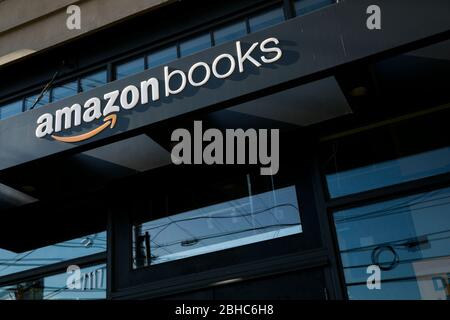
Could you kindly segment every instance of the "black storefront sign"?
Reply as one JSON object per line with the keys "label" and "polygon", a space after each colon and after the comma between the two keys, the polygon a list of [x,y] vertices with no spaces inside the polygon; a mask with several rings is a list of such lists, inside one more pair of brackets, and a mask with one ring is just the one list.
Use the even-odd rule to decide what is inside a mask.
{"label": "black storefront sign", "polygon": [[[261,59],[264,53],[253,51],[261,66],[247,59],[243,71],[236,70],[225,79],[213,77],[205,84],[197,87],[189,85],[180,93],[167,96],[162,91],[158,100],[143,104],[139,100],[132,109],[117,113],[117,119],[108,119],[106,124],[104,117],[90,123],[78,126],[63,132],[61,136],[78,136],[102,126],[103,130],[91,138],[72,143],[57,141],[49,135],[42,138],[36,138],[37,121],[44,113],[55,114],[57,110],[77,104],[83,106],[85,102],[94,97],[102,97],[106,94],[117,90],[121,91],[131,85],[139,88],[142,82],[152,78],[158,79],[161,88],[164,81],[164,65],[127,78],[110,83],[102,87],[50,104],[43,108],[26,112],[8,120],[0,122],[0,170],[2,170],[61,152],[74,152],[91,146],[104,144],[137,134],[155,124],[190,113],[228,107],[237,103],[241,103],[301,84],[307,77],[355,60],[378,54],[403,45],[437,35],[440,31],[450,28],[450,21],[446,13],[450,11],[450,3],[444,0],[436,1],[434,8],[421,1],[403,1],[376,1],[383,8],[383,29],[374,31],[366,28],[366,19],[365,10],[373,1],[355,1],[345,2],[321,10],[320,15],[298,17],[282,24],[248,36],[241,39],[242,52],[246,52],[254,45],[261,51],[261,43],[268,39],[275,39],[279,41],[278,47],[282,50],[282,57],[272,63],[264,63]],[[182,70],[187,76],[191,67],[200,62],[204,62],[210,66],[218,56],[225,54],[233,56],[234,60],[238,62],[236,43],[230,42],[173,62],[168,66],[168,70]],[[416,23],[423,17],[433,15],[434,24],[426,25]],[[102,100],[101,110],[105,109],[107,101]],[[442,9],[436,11],[436,5]]]}

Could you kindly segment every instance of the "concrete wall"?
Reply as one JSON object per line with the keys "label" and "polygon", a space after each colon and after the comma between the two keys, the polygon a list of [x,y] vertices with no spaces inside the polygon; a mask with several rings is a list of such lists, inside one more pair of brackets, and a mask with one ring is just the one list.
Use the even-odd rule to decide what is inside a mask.
{"label": "concrete wall", "polygon": [[[0,4],[0,66],[38,51],[43,50],[89,33],[95,30],[128,18],[145,11],[154,9],[161,5],[169,3],[176,0],[51,0],[2,0]],[[69,30],[66,26],[66,21],[69,16],[66,11],[68,6],[73,4],[81,7],[81,30]]]}

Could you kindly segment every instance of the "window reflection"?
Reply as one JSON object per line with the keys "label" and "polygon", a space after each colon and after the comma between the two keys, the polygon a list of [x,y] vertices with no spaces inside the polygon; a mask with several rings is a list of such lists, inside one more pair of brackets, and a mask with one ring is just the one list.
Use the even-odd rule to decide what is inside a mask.
{"label": "window reflection", "polygon": [[120,64],[117,65],[115,69],[116,73],[115,72],[116,79],[121,79],[131,75],[134,74],[138,73],[144,70],[145,70],[145,62],[144,57],[139,57],[139,58]]}
{"label": "window reflection", "polygon": [[60,86],[58,86],[52,89],[52,102],[53,102],[69,97],[76,95],[78,92],[78,81],[74,80],[76,81],[69,82],[64,84]]}
{"label": "window reflection", "polygon": [[449,143],[450,129],[447,122],[450,112],[449,108],[436,112],[403,121],[402,120],[389,124],[371,128],[361,128],[360,132],[354,133],[323,143],[321,153],[329,193],[332,198],[339,197],[420,179],[450,172],[450,147]]}
{"label": "window reflection", "polygon": [[135,225],[133,232],[134,256],[134,268],[176,260],[253,243],[296,234],[302,232],[295,185],[243,197],[196,209],[159,219]]}
{"label": "window reflection", "polygon": [[106,265],[98,265],[80,269],[80,279],[73,277],[73,281],[70,287],[67,287],[68,277],[73,275],[73,273],[65,273],[44,277],[36,280],[24,282],[17,284],[4,287],[0,287],[0,300],[83,300],[106,299]]}
{"label": "window reflection", "polygon": [[107,75],[106,71],[101,71],[82,77],[80,80],[81,91],[84,92],[88,91],[95,88],[103,85],[107,83]]}
{"label": "window reflection", "polygon": [[282,22],[283,20],[284,22],[284,14],[282,8],[280,7],[281,8],[276,8],[271,10],[254,16],[249,19],[250,30],[251,32],[255,32],[269,27]]}
{"label": "window reflection", "polygon": [[202,35],[185,41],[180,44],[180,53],[182,57],[187,56],[206,49],[211,47],[211,37],[209,33]]}
{"label": "window reflection", "polygon": [[229,25],[217,30],[214,33],[214,40],[216,45],[217,45],[230,41],[237,39],[246,35],[247,33],[246,25],[245,21],[240,21],[242,22],[235,23],[231,25]]}
{"label": "window reflection", "polygon": [[21,253],[17,253],[5,250],[0,248],[0,276],[3,276],[55,263],[106,251],[106,232],[102,232],[67,241]]}
{"label": "window reflection", "polygon": [[[355,299],[450,299],[449,285],[450,261],[450,188],[438,190],[369,205],[362,207],[336,212],[334,218],[349,297]],[[379,265],[382,269],[380,290],[369,290],[366,285],[368,275],[366,270],[369,265]]]}
{"label": "window reflection", "polygon": [[177,59],[177,47],[173,46],[173,47],[166,48],[158,51],[153,52],[148,55],[148,64],[149,68],[151,68],[168,63],[173,60]]}
{"label": "window reflection", "polygon": [[296,15],[299,16],[316,10],[321,8],[332,4],[336,2],[336,0],[296,0],[294,3],[295,7]]}
{"label": "window reflection", "polygon": [[327,175],[326,178],[330,194],[333,197],[344,196],[355,192],[360,192],[391,185],[449,172],[450,172],[450,147],[447,147],[439,149],[425,152],[418,154],[397,159],[379,163],[375,163],[368,166],[340,172],[333,174]]}
{"label": "window reflection", "polygon": [[22,100],[20,100],[4,105],[5,106],[0,106],[0,119],[5,119],[15,115],[22,112]]}

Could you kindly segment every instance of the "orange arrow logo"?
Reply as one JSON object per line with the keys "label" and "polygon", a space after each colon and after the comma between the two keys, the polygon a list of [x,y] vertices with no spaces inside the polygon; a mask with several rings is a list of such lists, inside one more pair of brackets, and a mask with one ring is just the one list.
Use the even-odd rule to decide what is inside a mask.
{"label": "orange arrow logo", "polygon": [[117,120],[117,115],[115,114],[111,114],[104,118],[104,123],[100,126],[89,132],[79,135],[76,136],[64,137],[52,135],[52,138],[58,141],[70,143],[78,142],[86,140],[98,134],[107,128],[107,127],[114,128],[115,125]]}

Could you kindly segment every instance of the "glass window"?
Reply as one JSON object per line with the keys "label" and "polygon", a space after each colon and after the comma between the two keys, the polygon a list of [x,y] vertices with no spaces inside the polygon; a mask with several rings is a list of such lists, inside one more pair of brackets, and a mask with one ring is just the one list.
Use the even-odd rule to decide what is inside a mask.
{"label": "glass window", "polygon": [[316,10],[321,8],[332,4],[336,2],[335,0],[296,0],[294,3],[295,7],[296,15],[299,16]]}
{"label": "glass window", "polygon": [[107,73],[105,70],[101,70],[103,71],[96,72],[83,77],[80,79],[81,91],[84,92],[88,91],[95,88],[103,85],[107,83]]}
{"label": "glass window", "polygon": [[186,40],[180,44],[180,53],[182,57],[187,56],[206,49],[211,47],[211,37],[209,33],[202,35]]}
{"label": "glass window", "polygon": [[[68,272],[50,276],[43,277],[39,279],[20,283],[4,287],[0,287],[0,300],[93,300],[106,298],[106,265],[103,264],[80,269],[80,276],[78,279],[75,273]],[[69,287],[66,283],[69,282]]]}
{"label": "glass window", "polygon": [[250,30],[251,32],[255,32],[269,27],[282,22],[283,20],[284,22],[284,14],[282,8],[280,7],[281,8],[276,8],[254,16],[249,19]]}
{"label": "glass window", "polygon": [[178,47],[175,46],[167,48],[157,51],[153,52],[148,55],[148,64],[149,68],[151,68],[168,63],[172,61],[177,59],[177,48]]}
{"label": "glass window", "polygon": [[52,102],[58,101],[62,99],[76,95],[78,92],[78,81],[71,81],[60,86],[54,87],[52,90]]}
{"label": "glass window", "polygon": [[[272,190],[270,182],[264,184],[264,191],[255,187],[256,181],[251,181],[249,177],[245,184],[243,179],[240,183],[224,182],[216,186],[212,185],[204,191],[196,190],[195,194],[177,193],[175,200],[170,203],[179,208],[173,210],[181,213],[171,214],[172,210],[164,214],[160,214],[161,206],[154,203],[145,214],[142,223],[135,223],[133,230],[133,264],[135,268],[158,264],[249,244],[302,233],[302,228],[295,185],[290,185]],[[181,207],[188,207],[192,209],[182,210]],[[150,221],[145,217],[156,217]]]}
{"label": "glass window", "polygon": [[446,110],[442,112],[435,113],[382,127],[369,129],[363,132],[353,134],[347,137],[340,138],[323,146],[322,162],[325,163],[326,180],[330,196],[338,197],[401,183],[450,172],[450,129],[446,121],[450,115],[450,111]]}
{"label": "glass window", "polygon": [[[428,192],[341,211],[335,213],[334,218],[349,299],[426,299],[449,300],[450,294],[450,188]],[[381,286],[379,290],[370,290],[367,286],[368,274],[367,270],[368,266],[378,266],[381,272],[380,276]]]}
{"label": "glass window", "polygon": [[117,79],[121,79],[126,77],[140,72],[145,70],[145,62],[144,57],[139,57],[139,58],[116,65],[115,72],[115,78]]}
{"label": "glass window", "polygon": [[7,275],[43,266],[68,260],[76,258],[106,251],[106,232],[89,235],[68,241],[63,242],[21,253],[17,253],[6,250],[0,248],[0,277]]}
{"label": "glass window", "polygon": [[15,115],[22,112],[23,104],[22,100],[20,100],[1,106],[0,107],[0,119],[5,119]]}
{"label": "glass window", "polygon": [[49,91],[46,91],[37,103],[36,102],[39,96],[39,94],[36,94],[25,98],[25,110],[29,110],[34,106],[33,110],[34,109],[36,109],[46,105],[50,103],[50,95]]}
{"label": "glass window", "polygon": [[409,181],[440,174],[450,172],[450,147],[446,147],[435,150],[428,151],[414,155],[378,163],[363,167],[328,175],[326,177],[331,196],[336,197],[351,194],[357,191],[366,191],[381,187]]}
{"label": "glass window", "polygon": [[216,45],[217,45],[230,41],[241,38],[247,34],[246,24],[244,20],[241,22],[235,23],[216,30],[215,32],[214,30],[214,40]]}

